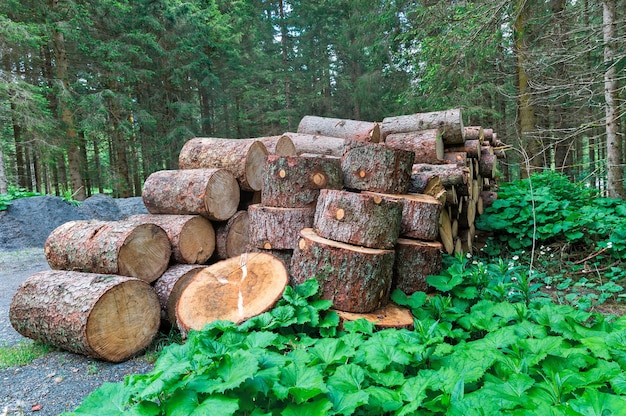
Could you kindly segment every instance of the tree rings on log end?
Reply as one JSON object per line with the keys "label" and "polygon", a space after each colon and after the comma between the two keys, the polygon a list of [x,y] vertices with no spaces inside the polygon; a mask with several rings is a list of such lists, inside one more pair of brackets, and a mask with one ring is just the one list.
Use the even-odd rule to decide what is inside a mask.
{"label": "tree rings on log end", "polygon": [[240,190],[236,180],[227,170],[219,170],[211,175],[207,184],[206,196],[204,200],[206,211],[206,215],[210,220],[221,221],[229,219],[237,210],[240,199]]}
{"label": "tree rings on log end", "polygon": [[120,248],[118,256],[118,272],[120,275],[137,277],[150,283],[157,279],[168,267],[171,255],[171,244],[167,235],[163,229],[154,224],[143,224],[134,228],[125,240]]}
{"label": "tree rings on log end", "polygon": [[390,303],[370,313],[353,313],[336,310],[342,322],[353,321],[360,319],[364,319],[374,324],[376,328],[380,329],[395,328],[400,329],[404,328],[409,329],[413,329],[414,323],[414,318],[409,309],[397,305],[393,303]]}
{"label": "tree rings on log end", "polygon": [[249,243],[249,214],[247,210],[240,210],[233,215],[229,220],[225,222],[215,223],[216,237],[216,242],[215,257],[219,260],[223,260],[228,258],[237,256],[247,251],[247,247]]}
{"label": "tree rings on log end", "polygon": [[187,264],[175,264],[168,269],[154,284],[154,289],[158,297],[162,313],[162,317],[168,321],[173,325],[176,325],[176,307],[182,291],[189,281],[195,275],[206,266]]}
{"label": "tree rings on log end", "polygon": [[246,156],[245,161],[246,182],[253,191],[259,191],[262,189],[264,168],[266,159],[268,155],[267,149],[263,143],[259,141],[255,141],[250,147]]}

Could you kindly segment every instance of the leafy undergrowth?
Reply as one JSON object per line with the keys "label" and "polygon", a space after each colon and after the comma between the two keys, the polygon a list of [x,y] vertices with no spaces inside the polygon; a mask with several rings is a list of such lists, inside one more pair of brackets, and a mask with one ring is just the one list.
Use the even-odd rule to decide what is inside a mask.
{"label": "leafy undergrowth", "polygon": [[223,321],[214,322],[201,331],[192,331],[184,344],[173,344],[165,348],[149,374],[128,376],[122,383],[104,385],[89,396],[71,415],[355,415],[484,415],[503,414],[526,415],[626,415],[626,318],[612,318],[559,304],[519,279],[520,274],[506,264],[479,265],[459,257],[449,259],[448,267],[441,275],[429,277],[429,283],[442,292],[431,296],[418,292],[409,297],[400,292],[393,292],[394,301],[410,308],[415,316],[415,328],[376,330],[371,323],[361,320],[340,324],[337,314],[330,310],[330,302],[316,298],[317,282],[313,280],[294,288],[288,287],[279,303],[270,311],[239,325]]}

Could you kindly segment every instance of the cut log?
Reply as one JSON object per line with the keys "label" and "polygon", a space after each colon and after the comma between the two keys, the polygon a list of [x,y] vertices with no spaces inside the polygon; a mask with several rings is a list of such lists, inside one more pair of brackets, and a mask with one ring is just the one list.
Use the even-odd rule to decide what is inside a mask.
{"label": "cut log", "polygon": [[484,139],[484,132],[482,127],[480,126],[468,126],[464,128],[465,132],[465,137],[466,141],[469,140],[478,140],[482,145],[482,143]]}
{"label": "cut log", "polygon": [[369,194],[360,194],[344,191],[323,189],[320,193],[314,219],[314,229],[321,237],[354,245],[380,249],[393,249],[399,235],[402,218],[403,205],[399,202]]}
{"label": "cut log", "polygon": [[467,185],[470,178],[469,168],[457,166],[456,164],[443,164],[439,165],[423,164],[415,164],[412,168],[412,176],[411,181],[420,184],[428,181],[428,179],[436,176],[440,178],[442,184],[447,188],[447,187]]}
{"label": "cut log", "polygon": [[443,245],[439,242],[427,242],[416,240],[400,238],[396,246],[396,255],[394,267],[394,282],[391,289],[397,288],[407,294],[411,294],[418,291],[426,292],[429,286],[426,281],[426,277],[430,275],[436,275],[441,272],[442,264],[442,257]]}
{"label": "cut log", "polygon": [[240,200],[240,189],[233,175],[224,169],[189,169],[187,170],[167,170],[154,172],[146,179],[142,193],[143,201],[148,211],[153,214],[175,214],[180,215],[197,214],[216,221],[224,221],[231,217],[236,211]]}
{"label": "cut log", "polygon": [[154,289],[158,297],[161,309],[161,314],[162,318],[170,323],[177,328],[176,317],[176,309],[182,291],[188,283],[198,272],[207,266],[184,264],[176,264],[169,268],[154,284]]}
{"label": "cut log", "polygon": [[480,160],[479,169],[480,175],[487,178],[494,178],[496,174],[497,164],[497,159],[496,155],[492,154],[483,154],[483,156]]}
{"label": "cut log", "polygon": [[436,199],[428,195],[416,194],[394,195],[375,193],[365,191],[361,194],[377,196],[399,202],[403,205],[400,231],[399,235],[403,237],[430,241],[438,239],[440,217],[442,210],[442,204]]}
{"label": "cut log", "polygon": [[247,210],[242,210],[237,212],[227,221],[214,223],[216,234],[216,246],[214,258],[221,260],[241,255],[246,252],[249,242],[249,214]]}
{"label": "cut log", "polygon": [[380,127],[378,123],[372,122],[312,116],[304,116],[300,122],[297,131],[299,133],[336,137],[363,142],[377,143],[381,141]]}
{"label": "cut log", "polygon": [[13,297],[9,312],[9,318],[13,327],[22,335],[75,353],[82,354],[106,361],[119,362],[126,360],[150,345],[159,330],[160,312],[159,302],[153,289],[146,282],[132,277],[64,271],[47,270],[32,275],[21,284]]}
{"label": "cut log", "polygon": [[489,143],[491,143],[493,139],[493,133],[494,135],[493,129],[489,128],[485,128],[487,129],[483,129],[483,132],[484,142]]}
{"label": "cut log", "polygon": [[466,140],[463,145],[453,146],[446,148],[446,152],[454,152],[454,153],[458,152],[465,153],[467,157],[475,159],[480,159],[481,155],[481,145],[479,140]]}
{"label": "cut log", "polygon": [[193,138],[185,143],[179,154],[179,169],[224,168],[233,174],[242,189],[248,191],[260,191],[262,184],[262,175],[266,158],[269,152],[263,143],[255,139],[234,139],[212,138]]}
{"label": "cut log", "polygon": [[352,141],[350,140],[338,137],[332,137],[312,134],[308,134],[287,132],[283,135],[290,138],[295,146],[298,155],[307,154],[318,154],[326,156],[342,157],[343,155],[351,146]]}
{"label": "cut log", "polygon": [[[443,205],[445,204],[448,198],[448,190],[443,186],[439,177],[436,177],[429,181],[426,186],[421,193],[432,197],[439,201]],[[413,191],[408,193],[414,193]]]}
{"label": "cut log", "polygon": [[340,326],[342,327],[345,322],[355,321],[361,318],[373,323],[376,328],[381,330],[390,328],[403,329],[413,329],[414,323],[414,318],[409,309],[397,305],[393,303],[388,303],[388,304],[370,313],[355,313],[336,310],[340,320]]}
{"label": "cut log", "polygon": [[459,223],[459,227],[463,229],[469,228],[475,222],[476,212],[476,201],[469,199],[464,199],[462,203],[463,204],[462,209],[462,214],[458,217]]}
{"label": "cut log", "polygon": [[497,192],[489,191],[485,191],[481,192],[480,197],[483,202],[482,204],[484,209],[485,209],[492,205],[494,200],[496,200],[498,195]]}
{"label": "cut log", "polygon": [[442,244],[446,253],[451,255],[454,251],[455,247],[455,244],[452,233],[452,223],[448,211],[444,209],[441,214],[440,219],[439,237]]}
{"label": "cut log", "polygon": [[250,140],[259,141],[264,144],[267,150],[269,155],[288,156],[296,156],[297,152],[296,148],[293,142],[289,137],[284,135],[278,136],[272,136],[247,139],[245,140]]}
{"label": "cut log", "polygon": [[263,253],[244,253],[239,256],[227,259],[206,267],[191,278],[181,293],[176,310],[176,317],[180,332],[185,336],[191,329],[200,330],[208,323],[218,320],[228,320],[236,323],[240,323],[250,318],[269,310],[280,299],[289,280],[287,269],[281,260],[269,254]]}
{"label": "cut log", "polygon": [[127,221],[134,222],[138,224],[155,224],[162,228],[167,234],[172,246],[172,257],[175,262],[185,264],[202,264],[207,262],[212,255],[215,249],[215,233],[214,228],[210,221],[203,217],[196,215],[165,215],[139,214],[127,218]]}
{"label": "cut log", "polygon": [[314,205],[317,200],[320,189],[342,189],[342,172],[340,159],[334,158],[302,157],[292,157],[269,156],[267,159],[261,195],[262,205],[270,207],[296,208]]}
{"label": "cut log", "polygon": [[291,258],[292,260],[294,250],[292,249],[281,250],[275,249],[265,249],[249,246],[248,248],[248,252],[260,252],[272,255],[281,260],[285,265],[289,273],[289,267],[291,263]]}
{"label": "cut log", "polygon": [[389,134],[385,140],[385,144],[389,147],[414,152],[415,156],[414,163],[437,163],[444,159],[444,145],[442,140],[441,131],[438,129],[429,129],[426,130],[404,133]]}
{"label": "cut log", "polygon": [[136,277],[149,283],[153,282],[167,269],[171,255],[171,247],[169,239],[165,231],[155,224],[138,224],[124,220],[115,222],[93,221],[80,220],[65,223],[53,230],[45,242],[44,252],[51,269],[113,274]]}
{"label": "cut log", "polygon": [[251,205],[248,210],[249,216],[249,244],[254,247],[268,249],[275,249],[282,250],[295,248],[298,242],[300,230],[314,226],[313,225],[316,208],[312,205],[306,207],[292,208],[268,207],[260,205]]}
{"label": "cut log", "polygon": [[347,151],[342,158],[343,183],[346,188],[357,190],[366,190],[377,192],[395,194],[406,194],[409,188],[412,164],[415,153],[403,150],[389,148],[384,145],[369,144],[353,148]]}
{"label": "cut log", "polygon": [[444,144],[449,145],[462,144],[465,140],[465,132],[462,119],[461,109],[452,109],[449,110],[425,113],[421,113],[384,118],[381,127],[383,141],[389,134],[402,133],[430,129],[440,129],[442,132],[442,137]]}
{"label": "cut log", "polygon": [[446,150],[444,154],[444,160],[458,166],[465,167],[469,165],[468,160],[468,156],[466,152],[455,152]]}
{"label": "cut log", "polygon": [[356,246],[334,241],[320,237],[311,229],[303,229],[301,233],[301,238],[294,252],[290,268],[292,279],[292,284],[297,285],[303,283],[310,278],[314,278],[319,282],[321,298],[331,300],[335,309],[349,312],[364,313],[371,312],[387,304],[392,280],[394,254],[394,250],[382,250]]}

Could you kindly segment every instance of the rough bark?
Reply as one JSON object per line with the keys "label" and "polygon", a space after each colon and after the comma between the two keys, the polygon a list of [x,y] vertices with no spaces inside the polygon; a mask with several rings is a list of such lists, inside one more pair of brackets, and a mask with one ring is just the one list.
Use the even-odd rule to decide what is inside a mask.
{"label": "rough bark", "polygon": [[249,214],[247,210],[240,210],[235,213],[228,221],[215,223],[216,240],[215,259],[222,260],[232,257],[238,256],[245,252],[249,243]]}
{"label": "rough bark", "polygon": [[497,158],[495,154],[483,154],[479,162],[479,173],[482,177],[487,178],[494,178],[496,173],[497,165]]}
{"label": "rough bark", "polygon": [[355,313],[336,310],[340,320],[340,327],[346,322],[353,321],[360,319],[364,319],[373,323],[376,328],[381,330],[391,328],[412,330],[414,325],[414,317],[409,309],[397,305],[393,303],[388,303],[388,304],[370,313]]}
{"label": "rough bark", "polygon": [[293,255],[294,249],[286,249],[282,250],[274,249],[265,249],[256,247],[248,246],[247,252],[260,252],[272,255],[281,260],[289,272],[289,269]]}
{"label": "rough bark", "polygon": [[188,169],[184,170],[165,170],[152,173],[145,181],[142,195],[144,204],[149,212],[153,214],[173,214],[182,215],[197,214],[216,221],[224,221],[228,219],[236,212],[240,199],[240,190],[236,180],[230,172],[224,169]]}
{"label": "rough bark", "polygon": [[203,270],[206,266],[187,264],[175,264],[166,270],[166,271],[153,285],[158,298],[161,309],[161,313],[162,319],[166,320],[178,329],[176,319],[176,310],[182,291],[193,277],[201,270]]}
{"label": "rough bark", "polygon": [[182,292],[176,310],[176,316],[180,331],[185,335],[192,329],[200,329],[210,322],[217,320],[227,320],[239,323],[267,311],[280,299],[289,280],[287,270],[281,260],[267,253],[244,253],[239,256],[227,259],[209,266],[192,277]]}
{"label": "rough bark", "polygon": [[160,320],[159,302],[152,288],[145,282],[132,277],[64,271],[47,270],[32,275],[21,284],[13,297],[9,312],[10,322],[17,331],[24,336],[73,352],[112,362],[121,362],[135,355],[150,344],[158,331]]}
{"label": "rough bark", "polygon": [[462,119],[461,109],[449,109],[451,110],[397,116],[384,118],[380,129],[384,140],[389,134],[402,133],[430,129],[440,129],[442,132],[442,137],[444,144],[448,145],[461,144],[465,141],[465,132]]}
{"label": "rough bark", "polygon": [[296,133],[298,133],[337,137],[355,141],[377,143],[381,141],[380,127],[378,123],[372,122],[312,116],[306,116],[301,119]]}
{"label": "rough bark", "polygon": [[437,163],[444,159],[444,145],[442,139],[442,135],[440,129],[429,129],[426,130],[404,133],[389,134],[385,140],[385,144],[389,147],[413,152],[415,156],[413,163]]}
{"label": "rough bark", "polygon": [[94,221],[74,221],[68,222],[58,227],[50,234],[45,243],[44,252],[50,267],[54,269],[113,274],[136,277],[149,283],[157,279],[167,268],[171,255],[170,241],[164,230],[153,224],[139,224],[123,220],[114,222]]}
{"label": "rough bark", "polygon": [[485,191],[481,192],[480,197],[483,202],[482,203],[483,208],[487,208],[492,205],[494,200],[496,200],[498,195],[497,192],[489,191]]}
{"label": "rough bark", "polygon": [[341,160],[334,158],[308,157],[294,157],[268,156],[266,164],[261,195],[261,201],[264,206],[291,208],[306,207],[316,203],[320,189],[342,189],[342,179]]}
{"label": "rough bark", "polygon": [[315,213],[314,224],[315,231],[324,238],[355,245],[380,249],[392,249],[397,241],[400,231],[403,207],[402,203],[370,194],[360,194],[336,190],[321,190],[320,195]]}
{"label": "rough bark", "polygon": [[448,189],[454,187],[455,191],[459,195],[468,195],[471,175],[468,167],[464,167],[453,164],[432,165],[426,164],[417,164],[413,166],[411,178],[411,185],[410,190],[418,189],[421,185],[435,177],[439,178],[442,185]]}
{"label": "rough bark", "polygon": [[251,205],[248,210],[249,216],[249,243],[252,247],[281,250],[292,249],[296,247],[299,236],[299,232],[304,228],[309,228],[313,226],[314,218],[316,209],[314,205],[310,205],[305,207],[292,208],[270,207],[259,205]]}
{"label": "rough bark", "polygon": [[481,155],[481,143],[478,139],[472,140],[466,139],[463,145],[453,146],[446,148],[446,152],[461,152],[466,153],[467,157],[476,159],[480,159]]}
{"label": "rough bark", "polygon": [[296,149],[297,154],[318,154],[328,156],[342,157],[343,155],[350,147],[351,140],[337,137],[333,137],[311,134],[286,132],[283,136],[290,138]]}
{"label": "rough bark", "polygon": [[444,154],[444,160],[450,163],[456,164],[458,166],[464,167],[469,165],[468,156],[466,152],[462,152],[450,151],[446,150]]}
{"label": "rough bark", "polygon": [[292,284],[297,285],[313,277],[319,282],[321,298],[331,300],[335,309],[349,312],[366,313],[371,312],[387,304],[392,279],[394,256],[394,251],[375,249],[351,245],[326,239],[318,235],[311,229],[303,229],[301,233],[301,238],[294,252],[290,268],[292,279]]}
{"label": "rough bark", "polygon": [[167,234],[172,246],[172,260],[177,263],[188,264],[202,264],[207,262],[212,255],[215,249],[215,233],[214,228],[210,221],[203,217],[196,215],[162,215],[140,214],[128,218],[127,221],[135,222],[139,224],[155,224],[162,228]]}
{"label": "rough bark", "polygon": [[218,168],[226,169],[234,175],[242,190],[249,191],[260,191],[262,184],[262,176],[266,158],[269,152],[263,143],[255,139],[234,139],[212,138],[193,138],[185,143],[179,154],[179,169]]}
{"label": "rough bark", "polygon": [[439,242],[427,242],[416,240],[400,238],[396,246],[396,256],[394,266],[394,282],[392,286],[392,290],[396,288],[407,294],[411,294],[418,291],[426,292],[429,287],[426,281],[426,276],[439,274],[442,267],[442,257],[443,245]]}
{"label": "rough bark", "polygon": [[482,143],[484,139],[484,131],[483,127],[479,126],[468,126],[464,128],[465,138],[465,140],[478,140],[482,145]]}

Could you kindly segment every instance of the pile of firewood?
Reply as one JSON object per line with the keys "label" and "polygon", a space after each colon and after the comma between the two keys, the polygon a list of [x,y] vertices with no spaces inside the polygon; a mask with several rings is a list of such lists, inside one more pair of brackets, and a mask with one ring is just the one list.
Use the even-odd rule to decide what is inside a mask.
{"label": "pile of firewood", "polygon": [[441,252],[471,251],[474,234],[474,218],[494,196],[491,188],[502,145],[488,128],[463,127],[460,109],[387,118],[380,123],[307,116],[303,118],[296,133],[253,139],[194,138],[187,142],[179,154],[179,169],[154,172],[145,182],[142,196],[150,215],[134,216],[118,222],[74,221],[55,229],[46,242],[45,255],[53,270],[37,273],[25,281],[13,298],[10,313],[11,324],[23,335],[104,360],[121,361],[137,353],[151,342],[162,318],[185,333],[217,318],[241,322],[272,307],[288,283],[297,284],[314,277],[319,281],[322,298],[330,299],[344,320],[366,317],[383,326],[410,326],[413,319],[388,301],[394,287],[408,293],[427,290],[426,276],[441,271]]}

